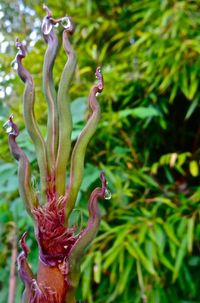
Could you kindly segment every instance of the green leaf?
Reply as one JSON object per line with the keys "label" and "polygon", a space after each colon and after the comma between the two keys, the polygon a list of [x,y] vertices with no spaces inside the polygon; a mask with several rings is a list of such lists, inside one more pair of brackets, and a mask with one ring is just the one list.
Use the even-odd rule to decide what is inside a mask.
{"label": "green leaf", "polygon": [[136,117],[142,119],[150,118],[160,116],[160,114],[158,110],[152,107],[140,107],[133,109],[129,109],[123,110],[118,113],[120,119],[123,118],[125,118],[131,115],[131,116]]}
{"label": "green leaf", "polygon": [[94,275],[94,279],[95,283],[98,283],[96,284],[100,283],[101,279],[101,273],[102,269],[101,271],[102,263],[102,255],[101,251],[97,251],[94,258],[94,265],[93,269]]}
{"label": "green leaf", "polygon": [[174,267],[168,259],[164,254],[159,254],[159,259],[162,264],[171,271],[174,272]]}
{"label": "green leaf", "polygon": [[199,80],[197,74],[197,70],[192,70],[190,74],[190,81],[189,94],[188,98],[189,96],[189,100],[192,100],[194,97],[197,91],[199,83]]}
{"label": "green leaf", "polygon": [[[85,176],[82,183],[81,188],[82,191],[87,191],[91,184],[97,180],[97,179],[101,180],[99,179],[100,175],[100,172],[98,168],[97,167],[90,164],[87,164],[85,170]],[[100,180],[99,183],[100,185]]]}
{"label": "green leaf", "polygon": [[197,177],[199,174],[199,166],[197,161],[193,160],[189,163],[189,168],[190,172],[193,177]]}
{"label": "green leaf", "polygon": [[103,266],[104,271],[108,269],[109,266],[113,263],[114,263],[115,260],[118,259],[118,255],[119,255],[122,248],[124,247],[120,246],[117,246],[119,247],[113,247],[109,250],[108,251],[106,254],[106,255]]}
{"label": "green leaf", "polygon": [[197,107],[199,103],[199,94],[191,103],[187,111],[185,118],[185,120],[188,120],[191,116]]}
{"label": "green leaf", "polygon": [[188,250],[191,254],[193,246],[194,234],[195,216],[194,218],[194,216],[192,217],[188,220],[188,223],[187,236]]}
{"label": "green leaf", "polygon": [[132,258],[128,258],[126,264],[125,268],[123,272],[120,276],[118,291],[119,294],[122,294],[124,291],[127,285],[128,281],[130,277],[130,275],[133,270],[134,259]]}
{"label": "green leaf", "polygon": [[166,222],[163,224],[163,227],[166,233],[170,240],[171,239],[178,247],[180,244],[180,243],[176,236],[172,226]]}
{"label": "green leaf", "polygon": [[187,233],[186,236],[184,236],[181,242],[180,248],[179,248],[176,259],[174,269],[173,277],[172,278],[174,283],[177,278],[179,274],[180,269],[183,262],[183,260],[186,254],[187,248]]}
{"label": "green leaf", "polygon": [[71,109],[73,124],[76,124],[85,120],[85,116],[87,105],[87,98],[85,97],[80,97],[71,102]]}
{"label": "green leaf", "polygon": [[149,261],[147,257],[146,257],[142,251],[142,249],[138,246],[137,242],[132,239],[129,236],[129,252],[134,256],[136,255],[138,259],[139,259],[141,263],[144,267],[150,274],[155,275],[156,273],[152,262]]}
{"label": "green leaf", "polygon": [[87,257],[81,266],[82,278],[83,282],[82,293],[83,298],[86,299],[91,291],[90,286],[92,275],[93,254],[92,254],[88,257]]}

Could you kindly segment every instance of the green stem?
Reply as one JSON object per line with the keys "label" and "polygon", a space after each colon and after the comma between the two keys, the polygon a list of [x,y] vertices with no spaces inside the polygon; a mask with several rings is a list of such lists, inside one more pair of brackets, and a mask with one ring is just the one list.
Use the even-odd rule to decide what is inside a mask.
{"label": "green stem", "polygon": [[66,168],[71,148],[72,119],[71,115],[69,97],[68,92],[70,83],[74,74],[77,62],[75,53],[68,39],[68,34],[73,31],[68,29],[63,32],[63,46],[65,50],[68,55],[68,59],[62,74],[58,91],[58,104],[59,126],[59,139],[58,152],[56,162],[56,186],[58,198],[59,197],[65,194],[65,190]]}
{"label": "green stem", "polygon": [[23,151],[18,145],[16,142],[16,138],[19,134],[17,126],[13,123],[12,118],[11,116],[9,120],[7,123],[9,123],[12,128],[12,132],[10,132],[9,137],[9,142],[10,150],[16,160],[19,161],[18,171],[19,189],[20,196],[22,199],[24,203],[26,209],[30,216],[34,218],[33,215],[32,210],[38,206],[38,200],[37,196],[32,187],[31,182],[31,170],[28,158],[27,157]]}
{"label": "green stem", "polygon": [[18,66],[18,73],[20,77],[25,84],[24,95],[23,100],[25,125],[28,132],[35,146],[37,160],[40,172],[41,187],[41,191],[42,199],[46,201],[46,187],[47,169],[46,150],[46,146],[35,118],[34,109],[35,96],[34,85],[33,80],[30,74],[24,67],[21,62],[25,55],[25,51],[21,43],[17,41],[17,46],[19,49],[16,59]]}
{"label": "green stem", "polygon": [[47,148],[47,157],[49,172],[55,169],[55,163],[57,150],[58,140],[58,118],[56,102],[56,93],[53,78],[52,71],[58,47],[58,40],[53,30],[47,35],[44,35],[44,38],[48,45],[45,55],[44,61],[43,72],[43,88],[44,92],[48,105],[48,111],[47,134],[47,138],[46,142]]}
{"label": "green stem", "polygon": [[98,101],[97,103],[96,94],[101,92],[103,89],[103,79],[100,73],[100,69],[98,67],[96,74],[99,80],[98,84],[92,87],[89,98],[89,109],[91,113],[86,125],[79,136],[72,153],[71,162],[70,173],[69,184],[66,193],[67,199],[65,216],[67,221],[71,212],[74,207],[80,187],[83,179],[84,163],[85,155],[87,146],[90,140],[95,132],[97,128],[98,123],[100,119],[100,107]]}
{"label": "green stem", "polygon": [[90,197],[90,198],[88,206],[89,216],[89,220],[87,226],[80,234],[78,239],[72,248],[70,252],[68,257],[69,259],[69,263],[72,269],[72,271],[69,276],[71,276],[70,281],[74,279],[75,278],[74,274],[79,265],[81,261],[81,258],[85,250],[91,242],[95,237],[99,227],[101,218],[101,214],[98,205],[98,200],[104,198],[106,190],[106,181],[104,173],[102,171],[101,176],[102,184],[102,188],[98,188],[94,189]]}

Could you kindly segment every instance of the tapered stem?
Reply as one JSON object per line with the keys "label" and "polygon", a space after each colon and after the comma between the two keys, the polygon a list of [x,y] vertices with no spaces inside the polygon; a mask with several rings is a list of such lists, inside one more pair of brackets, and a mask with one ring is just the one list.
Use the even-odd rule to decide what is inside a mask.
{"label": "tapered stem", "polygon": [[24,103],[23,101],[24,109],[24,116],[26,128],[35,146],[37,160],[40,172],[41,188],[41,192],[43,200],[47,199],[46,198],[46,186],[47,170],[46,147],[45,143],[35,118],[34,109],[35,96],[34,85],[33,80],[30,74],[24,67],[21,62],[23,58],[25,58],[26,53],[24,48],[21,43],[17,40],[16,44],[19,49],[19,51],[16,57],[16,61],[18,65],[18,73],[20,77],[25,84],[24,95]]}
{"label": "tapered stem", "polygon": [[18,172],[19,188],[19,192],[22,199],[25,205],[27,211],[33,218],[32,210],[36,207],[38,206],[38,200],[37,196],[32,187],[31,182],[31,171],[29,161],[27,157],[21,148],[17,145],[16,141],[16,137],[17,137],[19,133],[16,124],[13,123],[12,118],[11,116],[9,120],[10,125],[12,128],[12,130],[9,135],[9,144],[11,152],[16,160],[19,161]]}
{"label": "tapered stem", "polygon": [[71,143],[72,121],[68,92],[70,83],[74,74],[77,62],[75,53],[70,43],[68,38],[69,34],[73,33],[74,27],[72,22],[69,17],[69,26],[63,33],[63,46],[68,56],[68,59],[62,74],[58,91],[58,104],[59,126],[59,141],[57,158],[56,163],[56,183],[57,193],[58,197],[64,195],[65,191],[66,167],[70,152],[71,148]]}
{"label": "tapered stem", "polygon": [[[52,15],[48,7],[44,5],[43,8],[47,11],[47,16],[43,20],[43,34],[45,42],[48,44],[44,59],[43,72],[43,88],[44,92],[48,105],[48,112],[47,135],[47,159],[48,163],[49,171],[55,170],[55,163],[57,151],[58,143],[58,116],[56,102],[56,91],[54,86],[53,75],[52,71],[58,48],[58,40],[56,35],[53,29],[53,24],[51,20]],[[48,29],[49,26],[49,29],[46,33],[45,28]]]}
{"label": "tapered stem", "polygon": [[70,173],[69,184],[66,193],[67,197],[66,210],[66,223],[71,212],[74,207],[76,200],[82,181],[83,177],[84,163],[85,155],[87,146],[89,142],[96,130],[98,123],[100,119],[100,107],[98,101],[97,103],[96,94],[102,92],[103,88],[103,78],[100,71],[100,68],[97,68],[96,73],[98,80],[98,84],[92,87],[89,97],[89,109],[91,113],[86,125],[79,136],[72,153],[71,162]]}
{"label": "tapered stem", "polygon": [[[106,189],[106,181],[104,173],[102,172],[101,174],[102,188],[96,188],[91,194],[88,206],[89,214],[89,219],[87,227],[83,230],[79,236],[79,238],[74,245],[71,250],[69,254],[69,263],[71,267],[75,266],[75,268],[80,264],[82,255],[83,255],[84,251],[91,242],[95,237],[99,227],[100,223],[101,216],[100,211],[98,205],[98,199],[103,199],[105,195]],[[72,281],[74,277],[74,270],[72,270]]]}
{"label": "tapered stem", "polygon": [[47,156],[49,171],[53,168],[55,168],[55,163],[57,150],[58,140],[58,118],[56,102],[56,93],[54,85],[52,71],[54,63],[55,58],[57,53],[58,44],[58,40],[53,30],[52,29],[49,35],[44,35],[45,40],[48,44],[44,60],[43,73],[43,87],[46,98],[48,105],[48,113],[47,134],[47,138],[46,142],[47,146]]}

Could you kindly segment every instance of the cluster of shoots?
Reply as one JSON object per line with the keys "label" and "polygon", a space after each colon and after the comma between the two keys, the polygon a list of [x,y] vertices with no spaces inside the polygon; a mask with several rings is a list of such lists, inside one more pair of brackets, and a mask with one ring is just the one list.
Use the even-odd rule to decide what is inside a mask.
{"label": "cluster of shoots", "polygon": [[[28,213],[34,221],[35,227],[35,234],[39,248],[39,258],[37,274],[33,273],[27,260],[29,249],[26,244],[26,232],[22,235],[21,242],[22,251],[18,257],[18,264],[19,274],[25,285],[22,303],[75,303],[75,293],[79,280],[81,259],[86,248],[94,238],[99,227],[101,217],[98,205],[98,199],[110,199],[110,194],[107,188],[105,176],[103,171],[100,176],[102,186],[94,189],[90,197],[88,204],[89,218],[86,227],[77,233],[75,227],[69,225],[69,217],[74,208],[83,178],[84,166],[84,160],[87,146],[97,127],[100,117],[100,107],[96,96],[102,92],[104,84],[100,68],[96,69],[97,84],[92,86],[88,98],[89,117],[72,150],[71,149],[72,118],[70,108],[69,87],[75,71],[77,61],[76,56],[68,37],[74,33],[74,24],[70,17],[54,19],[48,7],[44,5],[46,13],[42,23],[42,30],[44,39],[47,45],[43,67],[43,89],[48,107],[47,133],[45,139],[42,135],[34,114],[35,91],[33,78],[23,64],[23,60],[26,56],[26,50],[23,44],[17,39],[16,44],[18,51],[14,61],[17,67],[18,75],[24,83],[23,110],[25,126],[34,144],[40,176],[40,195],[35,191],[31,183],[32,176],[31,167],[27,156],[17,143],[16,139],[19,133],[18,127],[13,120],[13,116],[3,125],[9,136],[9,144],[11,152],[18,163],[19,192]],[[55,26],[63,26],[62,41],[63,47],[67,56],[67,60],[62,73],[57,92],[55,89],[52,72],[58,48],[58,39],[54,30]],[[66,170],[69,166],[69,178],[66,185]]]}

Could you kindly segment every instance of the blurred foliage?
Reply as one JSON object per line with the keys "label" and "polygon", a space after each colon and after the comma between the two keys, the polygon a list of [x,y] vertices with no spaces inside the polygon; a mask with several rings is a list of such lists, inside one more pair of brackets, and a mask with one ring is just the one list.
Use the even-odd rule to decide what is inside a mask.
{"label": "blurred foliage", "polygon": [[[85,177],[73,216],[73,220],[85,224],[87,217],[87,203],[90,192],[99,183],[98,176],[101,169],[105,170],[112,195],[112,200],[102,201],[100,205],[103,217],[100,232],[88,251],[82,266],[82,277],[77,297],[88,303],[132,302],[153,303],[200,303],[199,287],[200,283],[200,224],[199,219],[200,207],[199,167],[200,145],[200,127],[199,123],[200,109],[200,1],[153,0],[127,1],[90,0],[58,1],[48,0],[46,4],[50,7],[56,17],[71,15],[77,24],[76,31],[72,41],[78,56],[78,66],[71,90],[72,108],[74,122],[73,141],[83,127],[86,116],[86,99],[91,85],[94,81],[95,66],[102,65],[105,82],[105,91],[99,98],[102,110],[102,119],[95,137],[91,141],[87,153]],[[34,175],[33,184],[37,190],[38,182],[37,166],[33,147],[24,129],[21,101],[23,92],[23,85],[10,65],[15,55],[14,41],[16,37],[26,40],[29,53],[25,62],[35,80],[37,100],[36,105],[36,114],[45,135],[46,115],[47,110],[41,87],[41,77],[43,57],[46,46],[42,39],[40,30],[41,20],[44,15],[42,8],[42,1],[14,1],[4,0],[0,5],[1,28],[0,39],[1,43],[0,72],[0,118],[2,125],[12,111],[21,130],[20,144],[28,154],[33,168]],[[37,246],[34,239],[32,222],[28,217],[18,196],[17,173],[17,165],[10,155],[7,144],[7,136],[0,129],[0,239],[0,294],[2,302],[6,302],[9,278],[10,238],[12,222],[16,222],[18,237],[25,229],[29,230],[29,243],[31,251],[30,261],[33,267],[37,266]],[[65,61],[65,53],[60,48],[54,70],[56,87]],[[18,303],[22,286],[18,283],[16,302]]]}

